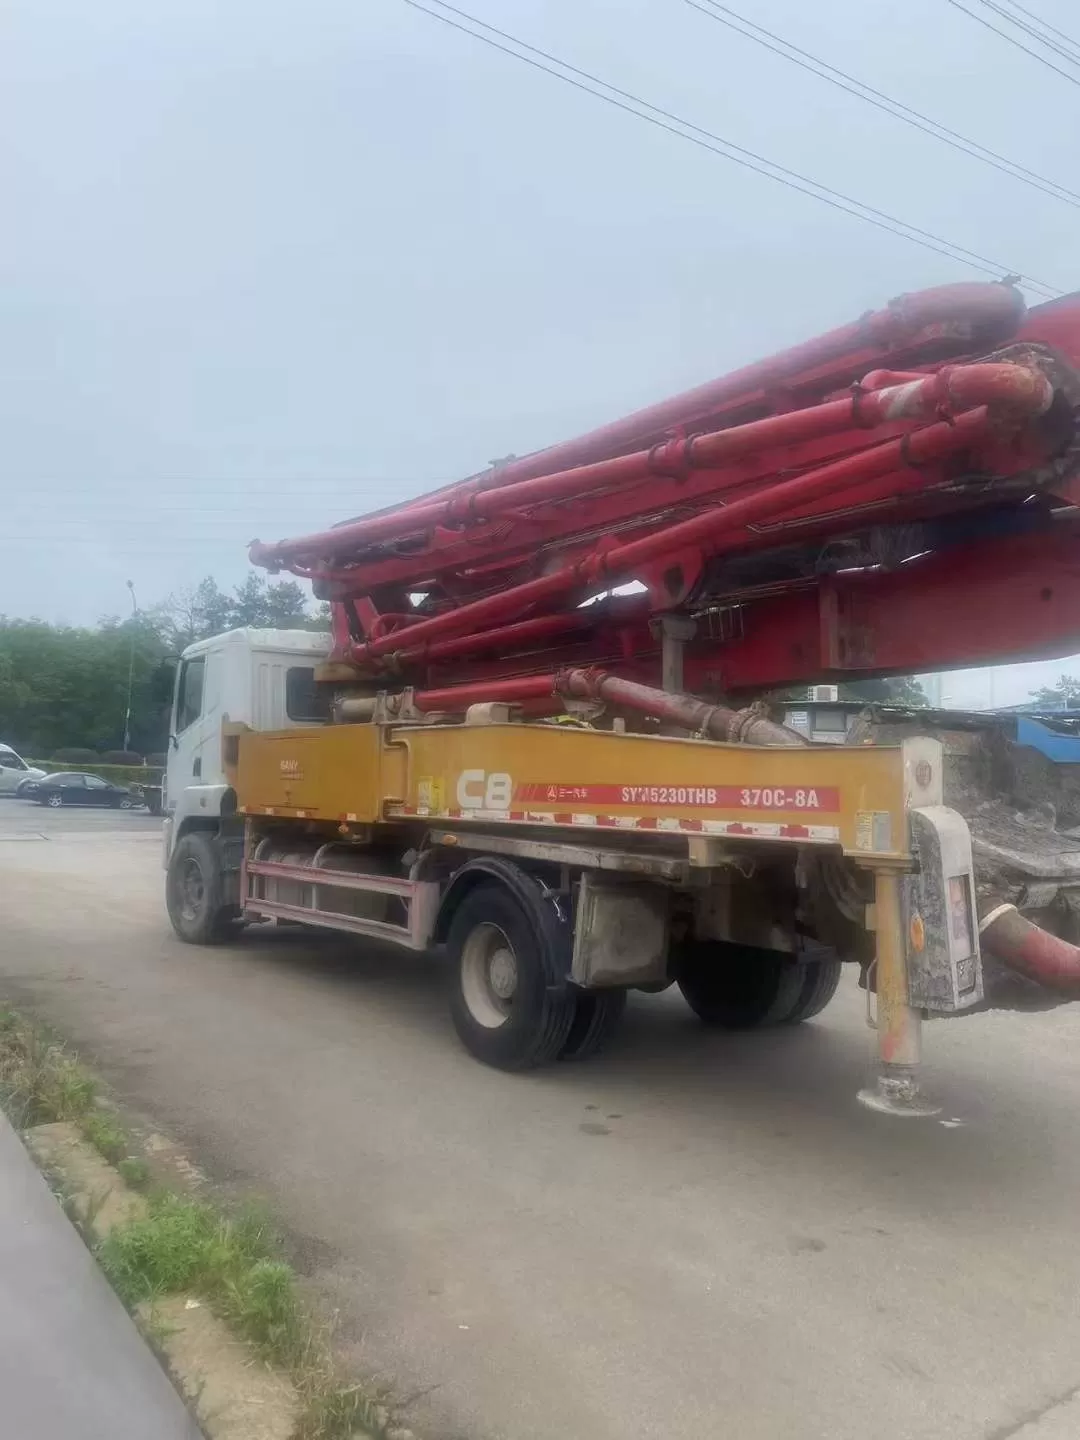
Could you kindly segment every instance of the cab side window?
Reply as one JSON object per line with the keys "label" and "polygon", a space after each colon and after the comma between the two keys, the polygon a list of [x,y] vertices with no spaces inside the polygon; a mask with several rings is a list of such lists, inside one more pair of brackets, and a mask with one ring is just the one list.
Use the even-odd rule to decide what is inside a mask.
{"label": "cab side window", "polygon": [[313,666],[291,666],[286,671],[286,685],[285,706],[288,719],[294,722],[310,722],[329,723],[331,716],[331,694],[327,686],[315,683],[315,670]]}

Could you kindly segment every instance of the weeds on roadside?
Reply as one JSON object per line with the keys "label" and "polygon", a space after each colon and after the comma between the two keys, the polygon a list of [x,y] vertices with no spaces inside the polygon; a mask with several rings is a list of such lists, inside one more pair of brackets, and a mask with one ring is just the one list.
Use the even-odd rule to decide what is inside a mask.
{"label": "weeds on roadside", "polygon": [[107,1112],[94,1108],[81,1117],[79,1124],[84,1137],[88,1140],[105,1160],[114,1165],[124,1160],[129,1150],[129,1140],[126,1133],[114,1117]]}
{"label": "weeds on roadside", "polygon": [[302,1361],[307,1339],[307,1328],[290,1267],[278,1258],[276,1244],[263,1219],[254,1211],[227,1218],[205,1202],[171,1193],[152,1197],[148,1216],[115,1229],[99,1246],[99,1262],[120,1295],[130,1305],[170,1292],[189,1291],[202,1295],[222,1318],[272,1362],[290,1368]]}
{"label": "weeds on roadside", "polygon": [[45,1031],[9,1011],[0,1011],[0,1106],[17,1129],[24,1130],[39,1125],[61,1121],[75,1123],[89,1143],[110,1163],[118,1166],[126,1181],[137,1188],[146,1184],[150,1175],[145,1160],[130,1156],[130,1138],[115,1116],[100,1105],[97,1083],[73,1055]]}
{"label": "weeds on roadside", "polygon": [[236,1333],[251,1343],[263,1359],[291,1373],[305,1408],[297,1440],[345,1440],[360,1426],[378,1434],[377,1403],[359,1389],[336,1385],[329,1353],[297,1291],[295,1273],[279,1256],[277,1240],[262,1214],[253,1208],[228,1217],[202,1200],[166,1193],[151,1197],[148,1215],[112,1230],[97,1250],[99,1262],[119,1295],[130,1306],[170,1293],[190,1292],[201,1296]]}
{"label": "weeds on roadside", "polygon": [[299,1386],[305,1405],[294,1440],[352,1440],[362,1434],[377,1436],[384,1434],[386,1426],[384,1408],[357,1387],[306,1386],[302,1382]]}
{"label": "weeds on roadside", "polygon": [[121,1177],[130,1188],[137,1190],[145,1190],[150,1183],[150,1171],[147,1162],[140,1157],[125,1156],[117,1162],[116,1168]]}
{"label": "weeds on roadside", "polygon": [[18,1129],[61,1120],[79,1120],[88,1113],[96,1098],[96,1084],[90,1075],[54,1040],[9,1011],[0,1011],[0,1105]]}

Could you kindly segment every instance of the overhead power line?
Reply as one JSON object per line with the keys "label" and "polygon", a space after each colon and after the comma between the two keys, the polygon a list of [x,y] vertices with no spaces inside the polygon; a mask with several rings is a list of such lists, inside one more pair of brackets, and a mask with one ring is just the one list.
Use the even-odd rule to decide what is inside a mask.
{"label": "overhead power line", "polygon": [[976,12],[970,9],[959,0],[947,0],[947,3],[984,27],[990,30],[1008,43],[1021,50],[1039,62],[1075,85],[1080,86],[1080,77],[1056,65],[1042,54],[1026,45],[1021,41]]}
{"label": "overhead power line", "polygon": [[1007,8],[995,0],[977,0],[982,5],[1071,63],[1076,64],[1080,61],[1080,53],[1075,42],[1061,32],[1052,33],[1038,18],[1018,5]]}
{"label": "overhead power line", "polygon": [[[458,31],[664,131],[851,216],[997,279],[1011,268],[802,175],[680,117],[516,37],[442,0],[430,0],[441,8],[435,10],[417,0],[404,0],[405,4]],[[1056,298],[1061,292],[1045,282],[1024,273],[1017,277],[1046,298]]]}
{"label": "overhead power line", "polygon": [[1016,0],[1006,0],[1011,9],[1019,12],[1024,15],[1045,31],[1049,32],[1058,37],[1080,53],[1080,42],[1065,32],[1052,25],[1022,5]]}
{"label": "overhead power line", "polygon": [[934,120],[796,45],[716,0],[684,0],[688,5],[710,19],[880,110],[950,146],[1033,188],[1080,209],[1080,194]]}

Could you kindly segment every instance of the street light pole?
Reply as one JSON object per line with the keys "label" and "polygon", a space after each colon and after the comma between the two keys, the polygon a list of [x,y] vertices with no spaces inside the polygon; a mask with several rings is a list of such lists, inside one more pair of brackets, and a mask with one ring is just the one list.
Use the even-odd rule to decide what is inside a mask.
{"label": "street light pole", "polygon": [[130,593],[132,608],[131,635],[124,730],[123,749],[129,752],[131,739],[130,733],[136,634],[136,624],[138,613],[137,602],[134,584],[130,579],[125,582]]}

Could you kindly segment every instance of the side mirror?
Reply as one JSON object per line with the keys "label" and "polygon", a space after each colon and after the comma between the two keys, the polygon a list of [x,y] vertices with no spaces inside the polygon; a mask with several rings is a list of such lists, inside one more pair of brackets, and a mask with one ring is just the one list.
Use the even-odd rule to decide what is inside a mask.
{"label": "side mirror", "polygon": [[172,749],[177,750],[179,749],[179,745],[178,736],[175,734],[170,734],[169,739],[169,743]]}

